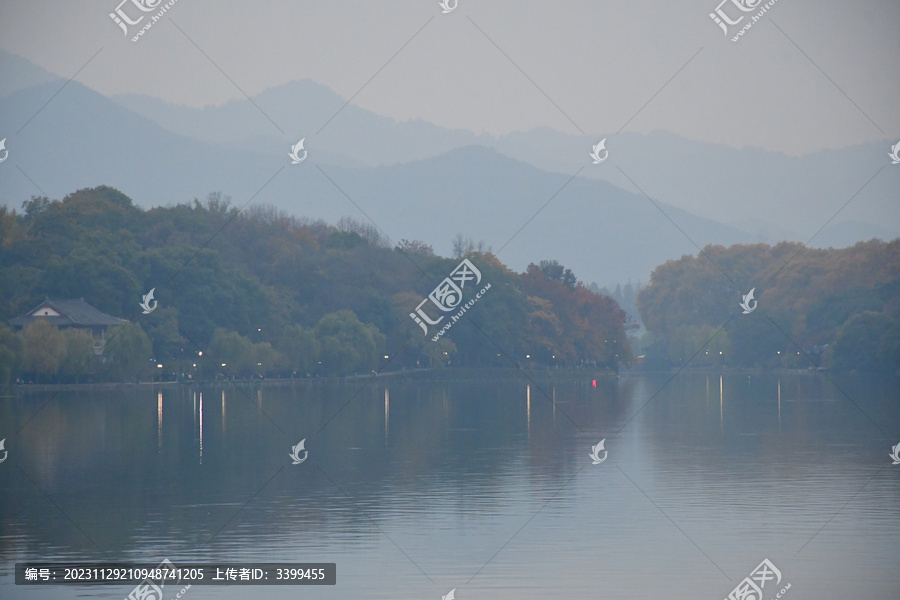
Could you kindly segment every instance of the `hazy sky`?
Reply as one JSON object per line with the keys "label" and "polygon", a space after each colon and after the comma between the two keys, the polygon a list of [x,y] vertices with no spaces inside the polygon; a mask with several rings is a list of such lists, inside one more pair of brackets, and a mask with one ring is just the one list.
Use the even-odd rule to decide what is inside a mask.
{"label": "hazy sky", "polygon": [[[140,93],[191,106],[222,103],[294,80],[309,78],[328,86],[360,106],[397,120],[422,119],[447,127],[499,134],[545,126],[569,133],[613,134],[621,129],[643,133],[662,128],[691,139],[776,150],[795,155],[871,141],[900,139],[900,34],[900,3],[896,0],[837,1],[779,0],[734,44],[709,17],[719,0],[537,2],[532,0],[460,1],[453,12],[443,15],[437,0],[369,1],[179,0],[136,44],[108,17],[121,0],[38,0],[22,1],[0,0],[0,48],[23,56],[59,76],[74,79],[104,94]],[[128,0],[122,9],[134,18],[141,13]],[[733,18],[741,13],[728,1],[723,8]]]}

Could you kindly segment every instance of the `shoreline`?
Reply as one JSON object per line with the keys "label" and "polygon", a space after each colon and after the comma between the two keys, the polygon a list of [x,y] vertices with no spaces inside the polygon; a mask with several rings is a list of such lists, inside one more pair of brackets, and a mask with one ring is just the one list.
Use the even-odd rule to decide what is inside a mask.
{"label": "shoreline", "polygon": [[[607,369],[520,369],[509,367],[505,368],[475,368],[423,369],[333,377],[281,379],[244,379],[208,381],[119,382],[48,384],[16,384],[7,388],[6,392],[13,392],[16,397],[33,392],[62,391],[106,391],[157,388],[199,387],[210,389],[241,387],[259,388],[292,385],[345,384],[370,379],[401,379],[405,381],[439,380],[508,379],[525,375],[541,380],[552,379],[604,379],[651,375],[675,375],[679,374],[764,376],[769,375],[805,375],[809,376],[836,375],[857,375],[900,376],[900,373],[865,373],[853,371],[840,372],[811,369],[721,368],[622,369],[617,372]],[[0,394],[0,398],[9,396]]]}

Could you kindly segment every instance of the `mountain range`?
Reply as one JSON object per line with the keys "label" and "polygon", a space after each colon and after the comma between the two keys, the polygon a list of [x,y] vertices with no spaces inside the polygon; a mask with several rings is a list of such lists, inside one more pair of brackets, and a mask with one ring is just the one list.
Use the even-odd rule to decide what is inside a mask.
{"label": "mountain range", "polygon": [[[332,222],[345,215],[374,223],[393,241],[418,239],[432,245],[437,253],[450,255],[452,238],[458,233],[489,245],[504,263],[517,270],[543,259],[555,259],[573,270],[580,279],[606,285],[647,278],[655,266],[709,244],[798,241],[821,247],[841,247],[874,237],[891,239],[900,235],[900,213],[895,206],[900,175],[887,157],[890,144],[873,143],[796,157],[758,149],[691,141],[660,130],[647,135],[628,133],[607,136],[608,160],[596,166],[587,154],[602,136],[590,138],[541,129],[498,137],[441,127],[418,120],[398,122],[357,107],[324,86],[308,80],[288,83],[246,99],[200,108],[173,105],[156,98],[134,95],[104,96],[76,82],[66,82],[18,56],[0,51],[0,140],[5,136],[10,158],[0,165],[0,202],[15,209],[34,194],[59,198],[77,189],[104,184],[118,188],[145,209],[200,198],[212,191],[223,191],[239,208],[249,203],[271,204],[292,214]],[[309,156],[303,163],[292,165],[287,152],[302,137]]]}

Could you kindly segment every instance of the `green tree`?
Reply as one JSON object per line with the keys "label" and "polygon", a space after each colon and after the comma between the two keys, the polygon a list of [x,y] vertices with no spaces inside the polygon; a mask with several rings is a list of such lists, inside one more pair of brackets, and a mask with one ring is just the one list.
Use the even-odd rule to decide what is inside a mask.
{"label": "green tree", "polygon": [[384,337],[374,326],[363,324],[352,310],[341,310],[327,315],[320,320],[315,329],[316,338],[321,344],[321,359],[323,372],[332,375],[345,375],[371,369],[376,366],[378,355],[384,342]]}
{"label": "green tree", "polygon": [[93,338],[87,330],[70,328],[62,332],[66,350],[66,355],[61,367],[61,374],[68,377],[74,377],[77,384],[78,376],[85,372],[89,367],[90,363],[95,359]]}
{"label": "green tree", "polygon": [[433,368],[443,368],[457,355],[457,349],[454,343],[449,339],[441,338],[434,343],[429,339],[423,349],[422,354],[428,361],[428,365]]}
{"label": "green tree", "polygon": [[[548,279],[562,282],[569,290],[574,290],[577,279],[571,270],[565,267],[555,260],[542,260],[538,267],[544,277]],[[530,264],[528,268],[530,269],[536,265]]]}
{"label": "green tree", "polygon": [[24,349],[23,360],[23,369],[39,378],[52,378],[56,376],[66,356],[66,345],[62,335],[57,327],[51,324],[46,319],[40,318],[23,327],[22,336]]}
{"label": "green tree", "polygon": [[[246,337],[242,336],[236,332],[221,328],[217,328],[206,354],[209,359],[214,362],[212,366],[215,372],[221,372],[234,377],[241,377],[250,375],[256,371],[256,362],[254,358],[254,344]],[[209,366],[205,369],[209,373]]]}
{"label": "green tree", "polygon": [[[896,347],[895,339],[897,326],[896,322],[883,314],[867,310],[848,319],[838,332],[834,350],[834,366],[839,369],[854,369],[870,371],[891,367],[883,359],[889,359],[892,353],[891,346]],[[897,369],[897,363],[893,363],[893,368]]]}
{"label": "green tree", "polygon": [[0,249],[7,248],[22,239],[24,231],[19,222],[15,211],[10,212],[5,205],[0,208]]}
{"label": "green tree", "polygon": [[890,372],[900,372],[900,319],[894,319],[885,329],[882,334],[878,346],[877,357],[878,363],[882,370]]}
{"label": "green tree", "polygon": [[[159,360],[164,360],[168,362],[182,360],[182,351],[187,343],[186,339],[180,334],[178,318],[178,309],[170,306],[160,306],[146,317],[147,333],[153,343],[153,355]],[[189,366],[186,362],[179,366],[183,369]]]}
{"label": "green tree", "polygon": [[27,218],[31,219],[35,218],[50,208],[51,204],[51,200],[45,196],[35,196],[33,195],[30,200],[25,201],[21,204]]}
{"label": "green tree", "polygon": [[152,343],[138,323],[128,323],[108,329],[106,333],[106,341],[103,354],[106,361],[106,372],[113,379],[119,381],[137,379],[144,371],[149,370],[149,363],[152,357]]}
{"label": "green tree", "polygon": [[0,322],[0,385],[9,385],[14,381],[21,366],[23,355],[23,344],[21,338],[9,327]]}
{"label": "green tree", "polygon": [[262,377],[277,371],[282,361],[280,353],[275,350],[270,342],[261,342],[253,345],[252,354],[254,362],[252,369],[255,375]]}
{"label": "green tree", "polygon": [[[779,362],[784,366],[790,366],[782,363],[791,355],[796,356],[796,347],[767,319],[755,318],[751,317],[734,319],[727,328],[727,339],[730,341],[728,351],[725,353],[727,364],[754,367],[772,367],[779,366]],[[714,329],[712,326],[705,326]]]}
{"label": "green tree", "polygon": [[[705,247],[699,256],[686,256],[655,268],[649,285],[637,295],[642,320],[658,342],[651,347],[651,354],[680,343],[676,338],[685,336],[684,327],[718,327],[726,324],[731,350],[725,363],[732,365],[770,367],[775,366],[794,367],[817,366],[824,362],[840,369],[895,369],[897,341],[890,327],[900,319],[900,239],[887,242],[872,240],[841,249],[815,249],[785,242],[770,247],[764,244]],[[751,315],[740,315],[737,302],[752,287],[760,308]]]}
{"label": "green tree", "polygon": [[731,347],[728,334],[724,331],[720,331],[715,327],[707,325],[699,326],[683,326],[673,328],[668,341],[668,356],[674,365],[685,365],[689,360],[693,364],[703,366],[720,366],[730,359]]}
{"label": "green tree", "polygon": [[558,316],[554,311],[552,301],[535,296],[528,296],[528,301],[531,311],[528,317],[528,326],[525,331],[524,342],[529,351],[538,361],[548,364],[553,364],[554,356],[558,356],[562,359],[565,350],[572,350],[571,345],[563,336],[563,327]]}
{"label": "green tree", "polygon": [[320,349],[313,331],[301,327],[295,324],[284,327],[276,344],[276,349],[279,354],[279,368],[289,374],[297,373],[302,374],[310,374],[316,370]]}

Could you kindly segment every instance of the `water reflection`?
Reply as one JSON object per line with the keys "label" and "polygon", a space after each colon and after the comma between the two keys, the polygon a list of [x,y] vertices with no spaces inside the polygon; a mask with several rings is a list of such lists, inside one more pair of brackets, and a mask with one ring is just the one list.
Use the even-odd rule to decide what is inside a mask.
{"label": "water reflection", "polygon": [[724,388],[723,377],[724,376],[720,375],[719,382],[719,389],[720,411],[720,431],[724,431],[724,415],[723,411],[724,401]]}
{"label": "water reflection", "polygon": [[201,392],[199,403],[199,455],[200,465],[203,461],[203,396]]}
{"label": "water reflection", "polygon": [[162,391],[158,393],[157,401],[158,441],[158,449],[162,449],[162,427],[163,405],[163,396]]}
{"label": "water reflection", "polygon": [[[302,591],[310,597],[422,598],[442,595],[421,574],[403,554],[409,555],[437,583],[467,581],[497,553],[496,557],[465,589],[467,598],[595,597],[604,588],[623,598],[724,597],[734,586],[702,554],[707,554],[736,579],[767,555],[790,577],[799,597],[852,597],[852,585],[883,592],[900,589],[893,558],[900,552],[900,525],[892,508],[900,499],[900,483],[892,470],[878,471],[882,450],[869,422],[824,378],[814,376],[719,376],[719,424],[710,411],[710,376],[687,375],[657,376],[572,380],[391,381],[391,386],[310,383],[256,389],[175,388],[49,395],[0,403],[0,422],[23,426],[30,406],[50,403],[20,435],[16,464],[30,479],[0,469],[0,597],[31,597],[9,585],[11,563],[52,554],[77,560],[126,558],[218,560],[327,560],[338,563],[339,589]],[[900,427],[896,380],[843,379],[840,386],[887,429]],[[323,430],[309,437],[310,461],[289,468],[290,436]],[[197,588],[191,597],[245,598],[246,588]],[[589,468],[588,447],[606,436],[611,460]],[[71,598],[71,588],[42,588],[40,598]],[[262,599],[285,597],[279,588],[253,588]],[[83,597],[112,597],[109,590],[77,589]],[[839,564],[848,584],[828,575]],[[525,384],[525,419],[521,419],[521,385]],[[242,394],[227,409],[226,394]],[[797,553],[820,528],[819,536]]]}
{"label": "water reflection", "polygon": [[526,385],[526,409],[527,431],[527,436],[530,440],[531,434],[531,388],[530,383]]}
{"label": "water reflection", "polygon": [[779,431],[781,426],[781,382],[780,377],[777,382],[777,389],[778,411],[778,415]]}
{"label": "water reflection", "polygon": [[221,395],[221,416],[223,440],[225,439],[226,425],[226,393],[223,388]]}

